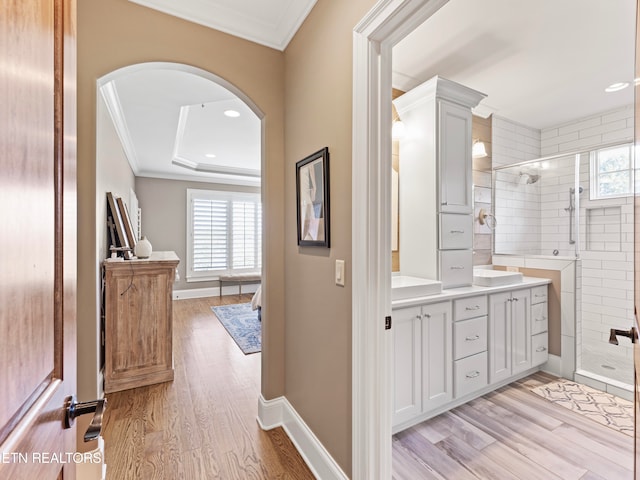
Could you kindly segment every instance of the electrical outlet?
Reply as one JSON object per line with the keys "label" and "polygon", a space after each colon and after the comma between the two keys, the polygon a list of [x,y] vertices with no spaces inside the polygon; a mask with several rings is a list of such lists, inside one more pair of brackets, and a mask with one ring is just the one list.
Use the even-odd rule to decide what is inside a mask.
{"label": "electrical outlet", "polygon": [[336,260],[335,267],[335,284],[339,286],[344,286],[345,284],[345,261],[343,260]]}

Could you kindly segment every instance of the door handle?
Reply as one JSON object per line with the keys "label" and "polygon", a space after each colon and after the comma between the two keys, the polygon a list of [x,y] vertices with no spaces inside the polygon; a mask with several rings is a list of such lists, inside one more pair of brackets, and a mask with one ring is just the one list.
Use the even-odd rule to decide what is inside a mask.
{"label": "door handle", "polygon": [[631,327],[628,331],[624,330],[614,329],[615,328],[610,329],[610,334],[609,343],[612,344],[617,345],[619,344],[617,336],[624,336],[630,338],[632,344],[638,342],[638,333],[635,327]]}
{"label": "door handle", "polygon": [[106,408],[107,402],[106,398],[87,402],[77,402],[75,396],[71,396],[66,399],[65,404],[66,413],[65,416],[65,428],[70,428],[73,424],[76,417],[91,413],[95,413],[88,428],[84,435],[84,441],[87,442],[97,439],[101,432],[103,415]]}

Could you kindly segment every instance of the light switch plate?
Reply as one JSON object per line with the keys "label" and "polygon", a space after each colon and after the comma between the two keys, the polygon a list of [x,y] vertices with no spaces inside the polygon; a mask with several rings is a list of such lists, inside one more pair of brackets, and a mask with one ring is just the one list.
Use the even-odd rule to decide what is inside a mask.
{"label": "light switch plate", "polygon": [[345,284],[345,261],[343,260],[336,260],[335,269],[335,284],[339,286],[344,286]]}

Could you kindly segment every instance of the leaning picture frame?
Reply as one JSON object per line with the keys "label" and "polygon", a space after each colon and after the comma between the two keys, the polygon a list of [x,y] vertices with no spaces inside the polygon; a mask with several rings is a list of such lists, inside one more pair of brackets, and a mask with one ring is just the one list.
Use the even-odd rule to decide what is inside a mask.
{"label": "leaning picture frame", "polygon": [[328,146],[324,148],[310,155],[296,163],[296,192],[297,214],[297,242],[299,246],[317,246],[330,248],[329,171],[329,153]]}

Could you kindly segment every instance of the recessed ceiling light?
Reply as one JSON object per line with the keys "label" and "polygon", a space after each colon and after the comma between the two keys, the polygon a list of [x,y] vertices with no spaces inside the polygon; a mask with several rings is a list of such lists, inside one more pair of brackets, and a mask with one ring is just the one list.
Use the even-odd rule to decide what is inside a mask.
{"label": "recessed ceiling light", "polygon": [[228,110],[224,111],[224,115],[228,117],[233,117],[231,118],[239,117],[240,115],[240,113],[238,111],[229,109],[231,110]]}
{"label": "recessed ceiling light", "polygon": [[613,84],[612,84],[606,88],[605,87],[605,92],[610,93],[619,91],[624,89],[628,87],[629,86],[629,82],[618,82]]}
{"label": "recessed ceiling light", "polygon": [[204,157],[210,158],[214,158],[217,156],[214,154],[209,153],[204,155],[206,156]]}

